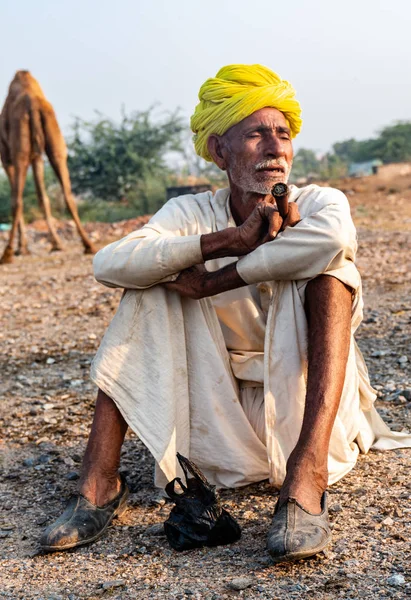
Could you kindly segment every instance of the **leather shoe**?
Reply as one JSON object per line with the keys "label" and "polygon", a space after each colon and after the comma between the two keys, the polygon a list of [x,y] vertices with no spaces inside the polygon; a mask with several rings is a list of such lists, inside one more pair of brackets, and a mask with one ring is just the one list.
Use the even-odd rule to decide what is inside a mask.
{"label": "leather shoe", "polygon": [[118,494],[111,501],[100,507],[93,504],[80,494],[71,497],[63,514],[45,530],[40,540],[40,545],[44,551],[59,551],[83,545],[97,540],[107,529],[114,517],[119,516],[125,512],[129,490],[125,478],[121,475],[121,488]]}
{"label": "leather shoe", "polygon": [[268,534],[267,548],[275,563],[300,559],[311,556],[323,550],[331,540],[331,532],[329,524],[327,502],[327,495],[324,491],[321,500],[321,513],[317,515],[313,514],[306,510],[293,498],[288,498],[281,506],[277,503],[271,527]]}

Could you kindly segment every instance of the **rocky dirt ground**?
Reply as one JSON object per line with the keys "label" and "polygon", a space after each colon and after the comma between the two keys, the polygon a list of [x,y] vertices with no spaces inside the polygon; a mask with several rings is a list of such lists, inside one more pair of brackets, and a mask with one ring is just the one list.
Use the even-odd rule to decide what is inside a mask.
{"label": "rocky dirt ground", "polygon": [[[134,434],[127,435],[122,458],[122,469],[126,474],[132,491],[129,509],[96,544],[69,552],[41,555],[36,542],[43,528],[60,514],[67,498],[74,491],[93,411],[95,389],[88,379],[89,364],[118,303],[121,292],[102,287],[93,280],[90,257],[83,255],[68,223],[62,226],[68,251],[51,255],[40,222],[30,228],[32,255],[0,269],[1,460],[0,473],[0,597],[49,600],[94,598],[139,599],[198,598],[212,600],[235,597],[276,599],[395,598],[411,597],[410,557],[411,513],[410,449],[362,454],[354,470],[329,490],[333,540],[329,550],[315,558],[291,564],[273,566],[265,549],[265,535],[271,520],[276,494],[265,482],[236,491],[228,490],[221,493],[226,507],[239,522],[243,531],[241,541],[229,546],[178,553],[170,548],[160,526],[171,510],[152,485],[153,460]],[[411,404],[410,340],[411,320],[411,281],[408,262],[411,243],[411,181],[402,180],[402,186],[389,189],[373,178],[365,182],[341,182],[350,200],[359,232],[358,264],[364,280],[365,314],[357,338],[369,366],[371,379],[378,392],[377,408],[391,428],[400,431],[410,426]],[[141,220],[131,224],[89,226],[100,245],[141,224]]]}

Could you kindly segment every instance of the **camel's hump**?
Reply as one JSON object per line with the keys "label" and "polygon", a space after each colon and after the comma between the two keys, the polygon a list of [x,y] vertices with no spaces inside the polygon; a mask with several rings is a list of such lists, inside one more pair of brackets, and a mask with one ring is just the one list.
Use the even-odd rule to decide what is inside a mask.
{"label": "camel's hump", "polygon": [[15,75],[10,85],[9,92],[12,96],[16,96],[24,92],[29,93],[29,95],[38,97],[45,98],[45,96],[37,80],[31,75],[30,71],[26,70],[18,70]]}

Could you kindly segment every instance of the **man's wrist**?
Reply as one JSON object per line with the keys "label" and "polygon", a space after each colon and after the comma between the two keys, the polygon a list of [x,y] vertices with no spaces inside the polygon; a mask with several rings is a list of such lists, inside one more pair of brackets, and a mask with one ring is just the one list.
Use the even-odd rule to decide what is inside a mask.
{"label": "man's wrist", "polygon": [[237,261],[215,271],[207,273],[204,281],[203,292],[203,297],[213,296],[230,290],[239,288],[247,285],[247,283],[242,279],[236,268]]}
{"label": "man's wrist", "polygon": [[230,227],[218,232],[201,235],[200,241],[203,260],[206,261],[218,258],[233,256],[238,256],[239,252],[239,235],[237,227]]}

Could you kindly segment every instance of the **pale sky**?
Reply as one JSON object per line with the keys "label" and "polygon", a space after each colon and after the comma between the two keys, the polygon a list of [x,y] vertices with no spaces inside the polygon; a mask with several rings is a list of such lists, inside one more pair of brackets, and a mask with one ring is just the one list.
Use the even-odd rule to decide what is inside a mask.
{"label": "pale sky", "polygon": [[118,118],[123,104],[128,111],[145,109],[159,102],[158,114],[180,108],[187,123],[197,101],[198,89],[205,79],[216,74],[221,66],[232,63],[261,63],[271,68],[293,84],[303,108],[303,128],[294,145],[326,152],[334,142],[353,137],[360,139],[372,136],[383,126],[402,119],[411,120],[411,0],[304,0],[211,0],[205,1],[187,0],[0,0],[1,29],[0,44],[0,97],[2,103],[15,70],[28,68],[38,80],[55,109],[63,132],[67,134],[74,117],[92,118],[95,109],[112,118]]}

